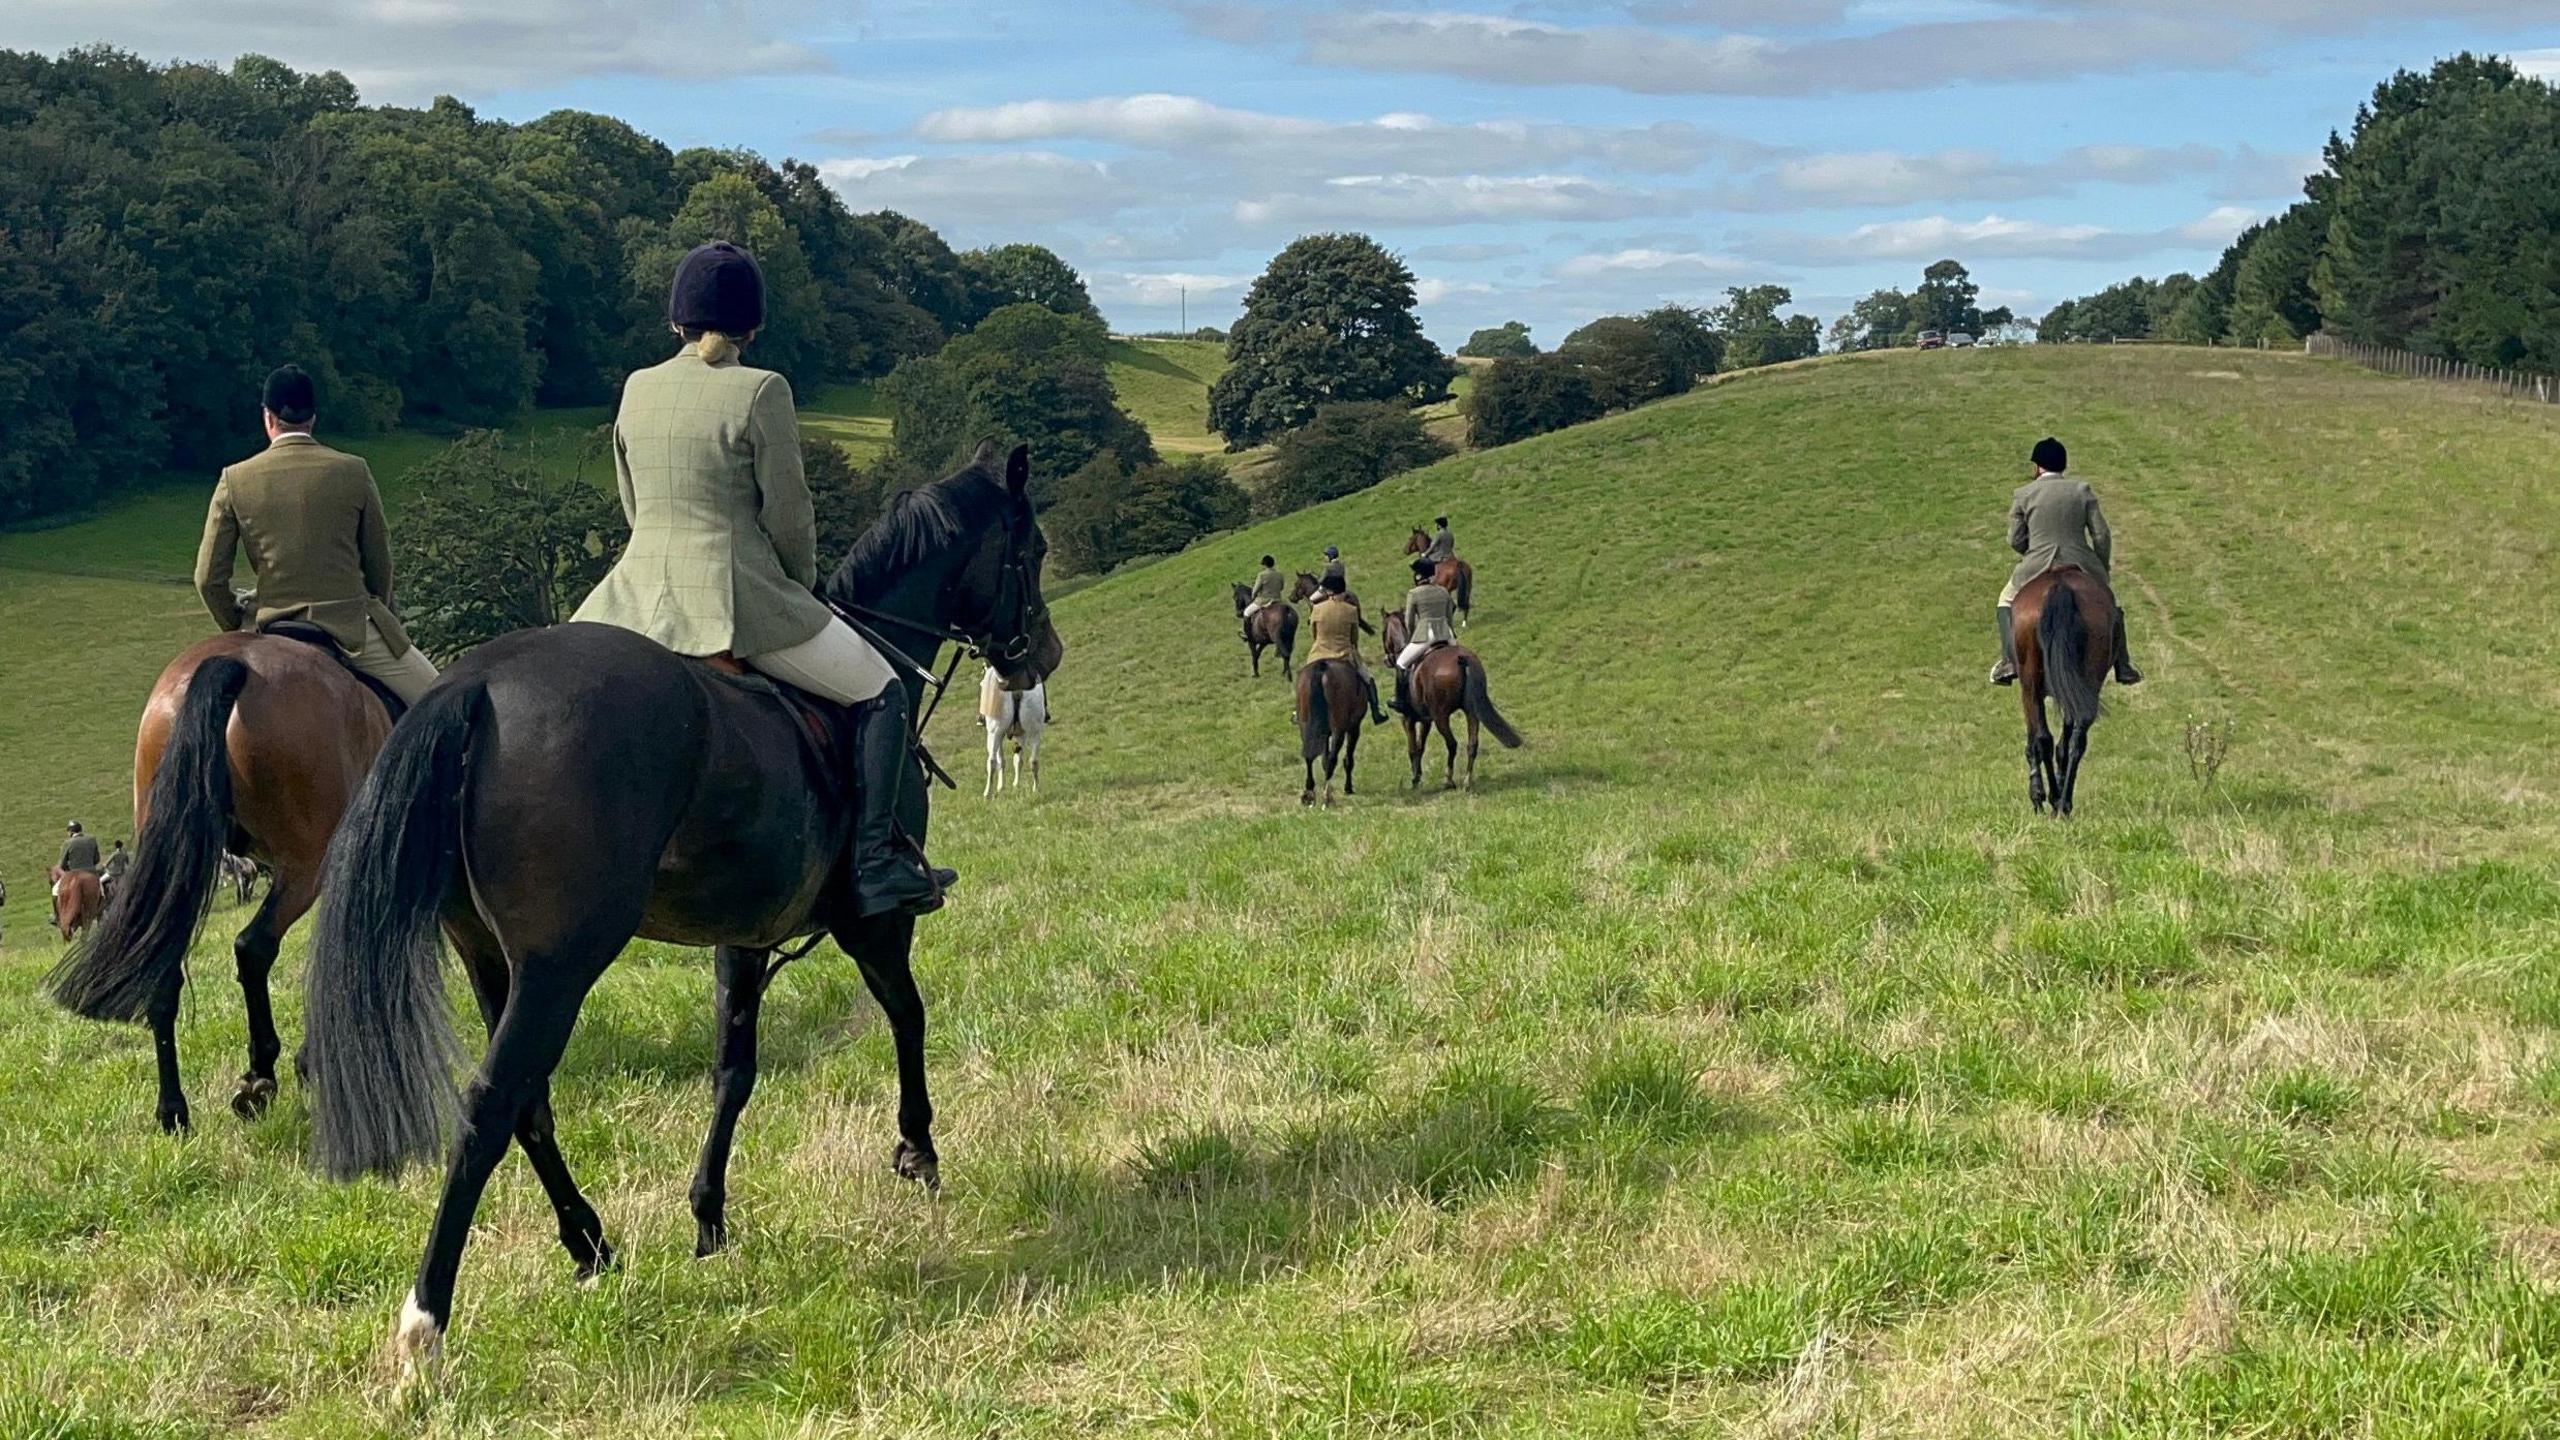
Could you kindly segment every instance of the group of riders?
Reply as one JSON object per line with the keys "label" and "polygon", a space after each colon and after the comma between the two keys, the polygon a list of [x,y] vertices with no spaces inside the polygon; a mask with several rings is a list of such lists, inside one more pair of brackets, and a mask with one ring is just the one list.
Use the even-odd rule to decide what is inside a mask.
{"label": "group of riders", "polygon": [[[1436,647],[1455,643],[1456,598],[1434,578],[1444,562],[1456,559],[1456,544],[1448,516],[1437,517],[1428,543],[1411,563],[1413,582],[1401,605],[1408,642],[1392,662],[1397,676],[1393,710],[1409,719],[1422,719],[1409,696],[1412,668]],[[1387,723],[1387,708],[1381,705],[1376,681],[1360,657],[1358,639],[1368,626],[1358,598],[1349,588],[1345,564],[1336,545],[1327,545],[1309,616],[1314,639],[1306,663],[1346,662],[1361,679],[1375,723]],[[1265,554],[1242,618],[1249,644],[1255,615],[1287,602],[1287,581],[1274,556]]]}
{"label": "group of riders", "polygon": [[[667,321],[681,345],[670,359],[629,376],[612,433],[614,469],[631,536],[615,566],[572,618],[638,631],[679,654],[732,661],[849,711],[855,795],[854,874],[863,915],[936,909],[955,875],[931,866],[894,818],[908,755],[909,693],[880,644],[817,597],[816,529],[788,381],[739,359],[765,320],[764,280],[754,259],[733,244],[713,241],[685,255],[671,285]],[[261,401],[268,447],[223,471],[213,492],[195,569],[196,588],[222,628],[283,629],[331,645],[347,664],[403,705],[418,701],[439,673],[406,635],[396,614],[387,518],[368,464],[315,438],[319,399],[313,377],[290,364],[267,377]],[[2010,604],[2029,580],[2071,566],[2105,579],[2113,539],[2092,488],[2069,475],[2063,444],[2048,438],[2033,448],[2034,477],[2013,495],[2008,540],[2023,557],[2001,597],[1999,685],[2017,678]],[[1411,716],[1411,668],[1435,647],[1455,642],[1455,597],[1432,577],[1457,551],[1448,517],[1439,516],[1401,606],[1410,641],[1396,658],[1396,711]],[[1309,662],[1344,661],[1360,676],[1375,721],[1388,719],[1357,642],[1367,625],[1338,548],[1328,545],[1313,597]],[[94,871],[111,886],[126,862],[122,841],[106,856],[75,822],[63,850],[62,871]],[[1287,578],[1266,554],[1243,618],[1287,602]],[[2119,609],[2115,680],[2140,682],[2126,653]],[[246,549],[256,588],[233,590],[235,553]]]}
{"label": "group of riders", "polygon": [[86,833],[81,822],[74,819],[67,826],[60,861],[53,874],[53,891],[58,896],[64,880],[77,872],[98,876],[103,893],[111,894],[123,877],[132,859],[123,839],[117,839],[103,857],[98,840]]}
{"label": "group of riders", "polygon": [[[909,757],[910,694],[881,645],[819,598],[814,504],[803,470],[792,390],[782,375],[741,364],[741,353],[765,321],[765,284],[756,260],[734,244],[715,241],[688,252],[673,275],[666,318],[679,347],[669,359],[629,375],[611,433],[614,473],[631,534],[615,565],[572,618],[642,633],[679,655],[734,663],[843,710],[856,812],[852,844],[856,902],[863,916],[935,910],[957,876],[932,866],[894,818]],[[391,547],[381,498],[367,463],[314,437],[320,398],[311,375],[288,365],[267,378],[262,399],[268,447],[224,471],[215,487],[196,564],[195,583],[215,621],[226,630],[279,631],[329,646],[354,670],[404,706],[419,701],[439,671],[409,640],[394,610]],[[244,548],[256,579],[253,592],[233,591],[234,554]]]}

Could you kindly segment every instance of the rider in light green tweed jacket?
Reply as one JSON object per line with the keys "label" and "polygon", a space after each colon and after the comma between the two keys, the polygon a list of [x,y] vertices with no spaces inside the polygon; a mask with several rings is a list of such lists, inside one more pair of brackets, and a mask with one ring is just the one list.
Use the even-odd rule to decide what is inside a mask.
{"label": "rider in light green tweed jacket", "polygon": [[910,767],[910,694],[878,650],[816,597],[815,513],[802,464],[792,395],[783,376],[739,363],[739,352],[765,320],[762,276],[751,257],[733,245],[716,242],[695,248],[679,266],[670,292],[669,321],[686,344],[672,359],[629,376],[613,430],[618,486],[633,533],[623,555],[574,618],[634,630],[685,656],[729,655],[777,681],[850,708],[856,810],[850,844],[858,915],[921,914],[941,906],[952,872],[932,868],[896,822],[899,790]]}

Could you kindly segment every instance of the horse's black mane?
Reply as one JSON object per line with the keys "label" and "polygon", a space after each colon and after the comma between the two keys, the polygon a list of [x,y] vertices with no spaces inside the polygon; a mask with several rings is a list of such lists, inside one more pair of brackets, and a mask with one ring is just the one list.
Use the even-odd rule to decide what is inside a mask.
{"label": "horse's black mane", "polygon": [[854,544],[826,582],[827,599],[849,604],[861,596],[877,596],[896,574],[961,539],[964,535],[998,521],[1007,491],[983,463],[976,463],[939,481],[895,495],[877,520]]}

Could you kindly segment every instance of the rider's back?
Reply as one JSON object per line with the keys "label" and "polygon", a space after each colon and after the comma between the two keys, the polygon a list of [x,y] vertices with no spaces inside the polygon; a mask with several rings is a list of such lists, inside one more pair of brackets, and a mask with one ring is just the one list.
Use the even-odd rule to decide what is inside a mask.
{"label": "rider's back", "polygon": [[734,363],[711,364],[689,346],[672,359],[629,376],[613,431],[617,479],[632,532],[626,551],[575,618],[633,629],[684,655],[760,654],[799,645],[826,627],[830,615],[809,589],[816,579],[814,516],[800,462],[790,388],[779,374]]}

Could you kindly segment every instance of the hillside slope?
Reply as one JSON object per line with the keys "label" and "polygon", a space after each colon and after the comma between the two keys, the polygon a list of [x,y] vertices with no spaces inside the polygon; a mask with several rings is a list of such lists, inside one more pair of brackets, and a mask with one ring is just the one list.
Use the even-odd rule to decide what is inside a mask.
{"label": "hillside slope", "polygon": [[[851,967],[828,951],[789,972],[766,1011],[766,1065],[732,1173],[736,1254],[694,1265],[682,1189],[705,1113],[709,977],[699,954],[641,944],[595,990],[554,1092],[565,1148],[627,1259],[600,1290],[573,1289],[529,1175],[502,1168],[468,1261],[445,1429],[798,1433],[820,1416],[883,1432],[1069,1434],[1170,1424],[1211,1436],[1346,1429],[1440,1433],[2328,1434],[2530,1428],[2560,1386],[2559,1101],[2554,696],[2560,415],[2284,356],[2095,348],[1848,359],[1741,378],[1641,412],[1437,466],[1069,595],[1045,799],[976,796],[977,738],[957,697],[933,735],[966,792],[937,797],[935,853],[966,878],[919,943],[947,1189],[930,1208],[885,1174],[895,1091],[887,1039]],[[434,1204],[430,1176],[340,1190],[302,1172],[299,1086],[255,1128],[218,1114],[242,1028],[220,936],[201,947],[181,1043],[202,1129],[178,1148],[149,1132],[149,1046],[25,1001],[0,1016],[1,1258],[0,1376],[36,1430],[104,1417],[162,1433],[332,1433],[387,1424],[368,1366]],[[1406,528],[1444,511],[1479,573],[1474,645],[1529,749],[1486,752],[1476,794],[1407,793],[1395,742],[1371,736],[1355,800],[1305,812],[1283,685],[1248,681],[1225,590],[1267,549],[1302,567],[1335,542],[1373,605],[1394,593]],[[12,900],[0,985],[27,996],[53,950],[29,943],[28,872],[68,805],[113,814],[140,687],[195,626],[166,591],[0,574],[0,779]],[[2008,493],[2042,434],[2060,433],[2107,500],[2147,686],[2111,695],[2069,827],[2027,815],[2016,698],[1984,687]],[[2232,722],[2235,748],[2210,792],[2181,753],[2189,717]],[[64,611],[115,617],[97,653],[64,665]]]}

